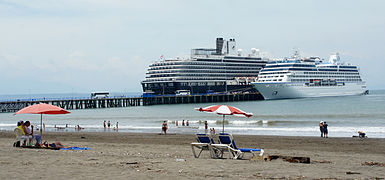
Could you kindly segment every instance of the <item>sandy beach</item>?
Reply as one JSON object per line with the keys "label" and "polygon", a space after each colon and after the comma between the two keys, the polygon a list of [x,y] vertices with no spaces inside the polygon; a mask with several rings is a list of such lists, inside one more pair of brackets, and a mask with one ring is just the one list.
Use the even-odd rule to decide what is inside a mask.
{"label": "sandy beach", "polygon": [[90,147],[91,150],[78,151],[33,149],[16,148],[11,146],[15,138],[12,132],[0,132],[0,169],[1,179],[109,179],[244,179],[329,179],[366,179],[385,178],[385,167],[364,165],[365,162],[372,162],[385,163],[385,139],[378,139],[370,138],[366,139],[344,138],[293,137],[271,136],[254,136],[234,135],[238,147],[255,148],[263,148],[266,154],[273,155],[296,156],[310,157],[311,164],[292,163],[279,159],[270,161],[254,160],[210,159],[207,151],[199,158],[193,158],[190,143],[195,141],[194,135],[176,134],[167,135],[151,134],[142,134],[107,132],[94,133],[72,132],[51,132],[44,134],[44,139],[50,142],[59,141],[67,146]]}

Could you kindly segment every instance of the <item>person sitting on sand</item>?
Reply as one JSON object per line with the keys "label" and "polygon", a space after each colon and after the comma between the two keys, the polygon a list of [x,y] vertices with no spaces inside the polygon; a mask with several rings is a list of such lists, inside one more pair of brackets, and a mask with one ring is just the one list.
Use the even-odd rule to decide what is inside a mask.
{"label": "person sitting on sand", "polygon": [[165,120],[162,125],[162,130],[165,135],[166,135],[166,132],[168,128],[167,123]]}
{"label": "person sitting on sand", "polygon": [[[18,121],[17,126],[18,129],[20,129],[23,135],[26,135],[25,126],[23,121]],[[25,140],[22,142],[19,143],[23,143],[24,146],[26,144],[26,140]]]}
{"label": "person sitting on sand", "polygon": [[323,121],[321,121],[319,125],[321,134],[321,137],[323,137],[324,131],[323,125]]}
{"label": "person sitting on sand", "polygon": [[18,121],[17,126],[17,128],[21,130],[23,134],[24,135],[25,135],[24,122],[22,121]]}
{"label": "person sitting on sand", "polygon": [[366,137],[366,133],[362,131],[358,131],[359,136],[357,137],[364,138]]}
{"label": "person sitting on sand", "polygon": [[[34,127],[32,124],[32,127],[29,121],[27,121],[23,124],[25,124],[26,135],[30,135],[32,137],[31,140],[34,139],[35,139],[37,143],[35,144],[40,144],[41,142],[41,136],[39,134],[35,134],[33,133],[34,131],[33,132]],[[31,129],[29,129],[29,126],[31,126]]]}

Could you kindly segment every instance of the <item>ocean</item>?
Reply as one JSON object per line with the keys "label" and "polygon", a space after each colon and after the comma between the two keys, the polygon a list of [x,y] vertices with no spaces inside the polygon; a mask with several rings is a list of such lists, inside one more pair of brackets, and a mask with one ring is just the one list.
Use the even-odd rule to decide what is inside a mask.
{"label": "ocean", "polygon": [[[379,90],[377,91],[371,91],[369,95],[357,96],[315,98],[274,100],[264,101],[232,102],[222,103],[237,107],[247,112],[252,112],[254,116],[247,118],[235,116],[226,116],[225,127],[225,131],[233,134],[264,135],[305,136],[320,136],[319,127],[319,121],[326,121],[329,125],[329,137],[350,137],[357,134],[359,130],[364,131],[368,137],[385,138],[385,90]],[[211,104],[188,104],[144,106],[120,108],[76,110],[71,110],[71,114],[61,115],[43,115],[46,131],[58,131],[55,127],[64,127],[68,124],[68,128],[61,129],[60,131],[75,131],[75,126],[79,125],[84,128],[82,131],[102,132],[107,131],[113,132],[117,121],[119,124],[119,132],[131,132],[160,133],[162,122],[167,120],[169,128],[168,133],[180,133],[191,134],[204,132],[204,121],[208,121],[209,128],[215,128],[217,133],[222,130],[222,116],[210,113],[196,111],[194,108],[205,107]],[[13,113],[0,113],[0,131],[9,131],[14,129],[17,121],[21,120],[25,121],[30,120],[35,127],[40,127],[40,115],[30,114],[13,115]],[[111,128],[104,129],[103,125],[103,121],[111,121],[112,125]],[[182,126],[181,120],[189,121],[190,127]],[[70,97],[70,94],[61,94],[54,97]],[[1,96],[0,99],[7,99],[17,97]],[[41,95],[38,97],[52,97],[52,95]],[[177,120],[179,122],[179,126],[174,125]],[[32,95],[24,95],[27,97]]]}

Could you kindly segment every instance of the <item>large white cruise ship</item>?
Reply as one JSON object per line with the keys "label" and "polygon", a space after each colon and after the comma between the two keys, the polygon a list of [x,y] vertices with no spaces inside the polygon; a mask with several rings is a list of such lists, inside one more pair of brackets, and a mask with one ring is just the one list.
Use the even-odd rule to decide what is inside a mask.
{"label": "large white cruise ship", "polygon": [[200,48],[191,50],[191,57],[186,59],[173,58],[157,61],[149,65],[146,79],[141,82],[144,93],[153,93],[157,95],[174,94],[178,94],[182,91],[187,91],[192,94],[218,93],[239,92],[254,92],[256,91],[250,83],[255,81],[259,72],[269,60],[259,55],[259,49],[251,48],[251,54],[242,53],[242,49],[237,49],[235,39],[226,40],[222,38],[216,38],[216,48]]}
{"label": "large white cruise ship", "polygon": [[357,66],[342,62],[341,61],[338,53],[331,55],[329,61],[325,62],[318,57],[300,58],[298,52],[294,52],[296,53],[290,58],[283,59],[279,60],[271,61],[266,64],[265,68],[260,71],[257,82],[250,83],[262,94],[265,100],[272,99],[299,98],[313,97],[336,96],[358,95],[368,93],[366,86],[360,75],[359,69]]}

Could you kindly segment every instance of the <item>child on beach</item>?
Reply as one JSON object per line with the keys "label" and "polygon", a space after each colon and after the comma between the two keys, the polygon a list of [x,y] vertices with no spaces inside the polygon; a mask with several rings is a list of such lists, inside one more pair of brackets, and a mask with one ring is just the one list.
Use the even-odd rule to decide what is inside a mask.
{"label": "child on beach", "polygon": [[167,123],[165,120],[162,125],[162,130],[165,135],[166,135],[166,132],[168,128]]}

